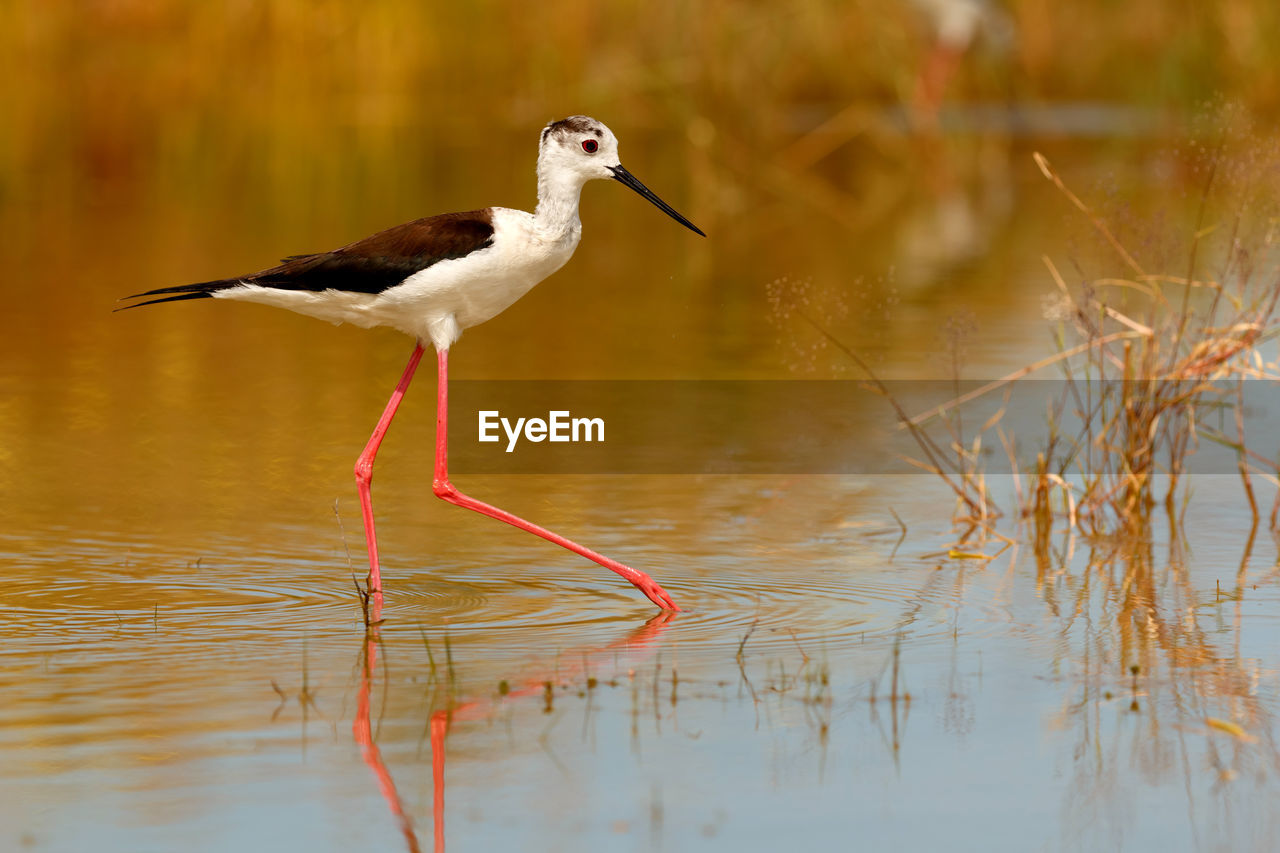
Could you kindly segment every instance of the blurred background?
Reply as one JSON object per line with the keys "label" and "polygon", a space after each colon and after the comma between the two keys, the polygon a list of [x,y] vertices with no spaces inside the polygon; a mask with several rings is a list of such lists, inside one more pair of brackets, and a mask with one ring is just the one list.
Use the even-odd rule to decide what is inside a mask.
{"label": "blurred background", "polygon": [[[216,320],[207,305],[109,319],[105,312],[120,294],[260,269],[284,254],[324,250],[418,215],[497,204],[531,208],[536,135],[544,122],[574,113],[594,114],[616,129],[628,166],[712,235],[693,242],[631,199],[593,185],[585,194],[586,241],[566,280],[531,294],[528,308],[504,318],[456,363],[460,374],[523,375],[635,372],[656,376],[770,372],[780,361],[762,337],[760,293],[774,277],[811,278],[855,296],[849,332],[867,334],[856,322],[891,289],[946,285],[932,303],[964,289],[1009,291],[1010,282],[962,275],[1017,231],[1032,147],[1063,148],[1097,174],[1115,168],[1118,182],[1177,181],[1179,164],[1172,150],[1217,103],[1230,102],[1263,122],[1280,112],[1280,70],[1269,51],[1280,28],[1280,10],[1265,0],[1202,3],[891,0],[757,4],[736,2],[552,3],[318,2],[189,3],[172,0],[87,0],[75,3],[5,3],[0,36],[7,72],[0,81],[0,223],[3,227],[6,368],[29,359],[33,349],[103,355],[124,338],[131,350],[161,345],[174,358],[165,328],[234,336],[238,325],[272,336],[291,323],[252,310]],[[494,341],[530,331],[553,343],[512,354]],[[345,341],[322,328],[313,351]],[[680,335],[681,353],[662,352],[665,334]]]}

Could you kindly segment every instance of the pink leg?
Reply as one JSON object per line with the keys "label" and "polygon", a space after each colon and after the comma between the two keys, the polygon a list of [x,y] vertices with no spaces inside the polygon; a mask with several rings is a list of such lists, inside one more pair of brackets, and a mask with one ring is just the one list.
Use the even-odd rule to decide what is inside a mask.
{"label": "pink leg", "polygon": [[449,481],[447,465],[447,350],[439,350],[438,355],[438,400],[436,438],[436,458],[433,491],[439,497],[454,504],[502,521],[543,538],[587,558],[616,573],[631,583],[661,609],[676,611],[681,610],[660,585],[646,574],[613,560],[550,531],[497,508],[460,493]]}
{"label": "pink leg", "polygon": [[382,440],[414,375],[424,350],[420,342],[413,352],[401,378],[367,444],[357,460],[354,470],[362,512],[370,566],[368,581],[369,591],[376,596],[381,596],[380,572],[371,497],[371,487],[373,463]]}

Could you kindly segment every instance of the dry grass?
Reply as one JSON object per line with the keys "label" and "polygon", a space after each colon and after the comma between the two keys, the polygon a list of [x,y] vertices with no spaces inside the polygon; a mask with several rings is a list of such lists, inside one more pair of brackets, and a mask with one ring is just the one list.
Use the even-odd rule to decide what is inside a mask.
{"label": "dry grass", "polygon": [[[987,487],[982,455],[983,443],[1000,445],[1010,460],[1019,493],[1020,512],[1042,530],[1063,517],[1071,529],[1099,536],[1147,529],[1151,509],[1161,500],[1169,511],[1185,505],[1187,462],[1205,440],[1234,450],[1244,499],[1256,525],[1261,517],[1254,480],[1260,478],[1278,488],[1267,519],[1274,530],[1280,510],[1280,469],[1276,460],[1252,449],[1244,426],[1247,382],[1280,380],[1280,363],[1266,345],[1280,336],[1280,262],[1274,193],[1280,185],[1280,150],[1233,124],[1221,136],[1246,142],[1201,151],[1196,165],[1202,178],[1197,217],[1181,244],[1182,270],[1153,273],[1121,241],[1112,225],[1065,184],[1044,156],[1034,155],[1039,170],[1083,217],[1098,238],[1113,270],[1070,286],[1052,258],[1043,258],[1057,292],[1047,307],[1057,352],[911,419],[897,414],[922,448],[918,466],[944,479],[963,506],[957,520],[984,526],[1001,514]],[[1016,450],[1029,437],[1010,435],[1002,427],[1003,407],[966,436],[960,414],[968,402],[999,393],[1009,394],[1020,379],[1051,368],[1060,372],[1062,394],[1048,405],[1048,423],[1031,471],[1020,471]],[[941,423],[942,440],[925,428]]]}
{"label": "dry grass", "polygon": [[[1114,273],[1070,288],[1051,259],[1044,259],[1061,298],[1051,306],[1065,391],[1052,413],[1071,412],[1082,426],[1073,433],[1064,433],[1060,419],[1052,416],[1024,510],[1041,525],[1057,513],[1090,533],[1103,534],[1144,526],[1147,513],[1160,499],[1171,512],[1181,501],[1188,460],[1203,440],[1215,441],[1235,451],[1244,496],[1256,525],[1260,516],[1253,480],[1258,475],[1279,487],[1276,461],[1250,449],[1245,431],[1245,385],[1252,380],[1280,380],[1280,364],[1264,345],[1279,336],[1280,267],[1275,254],[1274,205],[1258,197],[1274,190],[1280,163],[1273,150],[1232,151],[1222,144],[1202,159],[1203,182],[1196,219],[1185,242],[1185,268],[1153,274],[1123,246],[1107,222],[1065,186],[1044,157],[1035,155],[1040,170],[1088,220],[1121,267]],[[1268,520],[1274,529],[1280,504],[1279,491]],[[1163,495],[1157,494],[1157,482],[1164,482]]]}
{"label": "dry grass", "polygon": [[[1280,245],[1280,145],[1250,127],[1245,110],[1228,109],[1210,119],[1212,143],[1193,142],[1182,161],[1192,177],[1191,219],[1179,224],[1166,216],[1140,217],[1113,196],[1102,210],[1066,184],[1044,155],[1034,154],[1034,164],[1065,200],[1097,248],[1080,243],[1082,255],[1069,259],[1072,283],[1052,258],[1042,258],[1054,291],[1044,308],[1055,351],[998,379],[961,395],[958,382],[964,323],[948,332],[957,390],[952,400],[913,416],[867,360],[828,329],[826,305],[805,282],[775,281],[768,294],[776,323],[800,318],[869,378],[916,445],[912,465],[939,478],[955,496],[960,537],[950,556],[992,557],[967,545],[990,538],[1009,544],[995,523],[1009,514],[993,494],[988,474],[1013,475],[1015,516],[1032,522],[1035,542],[1044,547],[1060,520],[1072,535],[1143,538],[1152,527],[1152,509],[1161,504],[1175,525],[1189,502],[1189,460],[1209,442],[1229,449],[1242,485],[1242,501],[1256,526],[1265,518],[1273,531],[1280,520],[1280,462],[1273,457],[1272,435],[1248,435],[1246,428],[1247,391],[1280,382]],[[1038,403],[1047,414],[1042,431],[1031,433],[1005,416],[1010,407],[1038,393],[1020,380],[1057,373],[1054,396]],[[1258,503],[1262,483],[1272,495],[1269,508]],[[975,415],[967,405],[982,400],[986,413]],[[1175,211],[1185,199],[1170,199],[1167,207]]]}

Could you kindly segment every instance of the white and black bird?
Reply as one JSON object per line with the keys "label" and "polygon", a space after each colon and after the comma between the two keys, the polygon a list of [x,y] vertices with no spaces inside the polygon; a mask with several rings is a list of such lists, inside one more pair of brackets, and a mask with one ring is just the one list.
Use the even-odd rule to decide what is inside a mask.
{"label": "white and black bird", "polygon": [[370,492],[374,457],[428,342],[435,347],[438,364],[437,428],[434,491],[440,498],[517,526],[593,560],[627,579],[662,609],[679,610],[669,595],[649,576],[529,522],[458,492],[449,481],[447,467],[447,354],[464,330],[494,317],[569,261],[580,240],[579,200],[582,187],[592,179],[614,179],[631,188],[681,224],[705,237],[702,231],[660,199],[620,164],[617,139],[604,124],[583,115],[549,123],[541,133],[537,166],[538,202],[534,213],[498,207],[432,216],[396,226],[330,252],[291,256],[276,266],[243,276],[153,290],[126,298],[158,297],[125,307],[204,298],[263,303],[338,323],[395,328],[413,337],[417,343],[403,374],[355,467],[370,562],[369,589],[380,596],[381,584]]}

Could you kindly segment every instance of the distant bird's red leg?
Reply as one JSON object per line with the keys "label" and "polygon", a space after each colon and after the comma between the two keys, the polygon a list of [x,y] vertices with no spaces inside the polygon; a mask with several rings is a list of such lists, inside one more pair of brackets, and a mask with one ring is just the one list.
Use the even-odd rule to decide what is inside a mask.
{"label": "distant bird's red leg", "polygon": [[392,394],[380,419],[362,453],[357,460],[354,470],[362,512],[370,566],[368,581],[369,591],[377,596],[381,594],[380,572],[371,497],[371,485],[374,460],[384,436],[413,377],[425,348],[419,343],[413,352],[401,378]]}
{"label": "distant bird's red leg", "polygon": [[630,582],[655,604],[665,610],[679,611],[680,609],[662,587],[645,573],[629,567],[521,518],[461,493],[449,482],[447,460],[447,414],[448,406],[447,383],[447,350],[438,350],[438,395],[435,473],[433,487],[435,495],[451,503],[502,521],[543,538],[587,558],[616,573]]}

